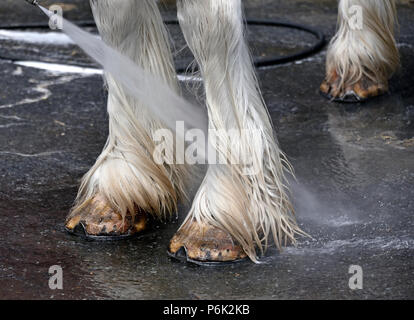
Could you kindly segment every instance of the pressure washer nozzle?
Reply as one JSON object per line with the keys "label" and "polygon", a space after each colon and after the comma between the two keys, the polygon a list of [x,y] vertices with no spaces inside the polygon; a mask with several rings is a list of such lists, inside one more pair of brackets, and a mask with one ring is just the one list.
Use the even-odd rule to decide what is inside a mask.
{"label": "pressure washer nozzle", "polygon": [[26,0],[27,2],[33,5],[38,5],[38,0]]}

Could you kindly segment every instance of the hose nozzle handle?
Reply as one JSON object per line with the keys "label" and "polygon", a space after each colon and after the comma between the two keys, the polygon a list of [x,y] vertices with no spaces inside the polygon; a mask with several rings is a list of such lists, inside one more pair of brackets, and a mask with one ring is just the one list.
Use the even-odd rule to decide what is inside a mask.
{"label": "hose nozzle handle", "polygon": [[24,0],[27,2],[33,5],[38,5],[38,0]]}

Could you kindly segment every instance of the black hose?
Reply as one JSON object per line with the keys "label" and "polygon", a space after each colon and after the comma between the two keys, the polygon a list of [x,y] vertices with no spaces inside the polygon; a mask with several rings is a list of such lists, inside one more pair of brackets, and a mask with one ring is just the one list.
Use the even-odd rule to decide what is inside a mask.
{"label": "black hose", "polygon": [[247,24],[250,25],[268,26],[277,27],[282,27],[299,30],[312,34],[316,37],[317,41],[313,46],[300,52],[286,56],[278,57],[279,56],[255,59],[255,63],[256,67],[260,67],[276,65],[291,62],[308,57],[317,53],[324,47],[325,43],[325,37],[323,33],[318,30],[314,29],[310,27],[298,24],[287,22],[281,22],[273,20],[247,20]]}
{"label": "black hose", "polygon": [[[268,19],[247,19],[245,23],[249,25],[290,28],[306,32],[314,35],[317,41],[313,46],[300,52],[285,56],[274,56],[263,58],[255,58],[254,63],[256,67],[261,67],[278,65],[294,61],[308,57],[317,53],[323,48],[326,43],[324,33],[310,27],[294,23],[277,21]],[[24,23],[26,24],[10,25],[5,26],[0,25],[0,29],[12,30],[21,29],[45,29],[49,28],[49,25],[44,23]],[[95,21],[78,21],[74,23],[81,27],[96,27]],[[165,24],[175,25],[179,24],[178,20],[174,19],[164,20]],[[0,57],[0,59],[15,61],[20,60],[10,57]],[[185,72],[187,68],[178,68],[177,73]]]}

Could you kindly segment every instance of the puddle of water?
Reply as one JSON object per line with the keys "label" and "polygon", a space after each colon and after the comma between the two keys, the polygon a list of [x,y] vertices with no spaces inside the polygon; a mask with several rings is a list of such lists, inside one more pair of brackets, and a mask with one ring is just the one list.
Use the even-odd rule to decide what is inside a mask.
{"label": "puddle of water", "polygon": [[31,61],[18,61],[14,63],[21,66],[35,68],[52,72],[59,73],[71,73],[86,74],[95,75],[93,74],[102,75],[104,72],[100,69],[90,68],[86,68],[75,66],[60,64],[47,63],[43,62]]}
{"label": "puddle of water", "polygon": [[1,30],[0,31],[0,39],[5,40],[17,41],[20,42],[34,44],[39,44],[64,45],[70,45],[75,43],[66,35],[61,33],[55,32],[48,32],[46,33],[30,31]]}
{"label": "puddle of water", "polygon": [[[60,74],[65,73],[71,73],[89,75],[103,75],[103,70],[94,68],[88,68],[70,65],[50,63],[37,61],[16,61],[15,64],[21,66],[29,67],[47,71]],[[198,77],[186,75],[177,75],[178,81],[189,82],[199,82],[203,80]],[[19,70],[17,75],[22,74],[22,70]]]}

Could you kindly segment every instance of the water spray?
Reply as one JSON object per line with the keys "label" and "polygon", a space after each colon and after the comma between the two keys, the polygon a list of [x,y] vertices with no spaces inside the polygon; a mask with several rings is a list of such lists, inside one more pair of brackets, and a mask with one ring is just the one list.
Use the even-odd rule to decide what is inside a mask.
{"label": "water spray", "polygon": [[[199,129],[203,132],[205,137],[207,137],[208,127],[207,114],[205,109],[188,101],[183,97],[174,92],[167,84],[156,76],[145,70],[140,66],[136,64],[129,58],[108,45],[101,39],[83,30],[71,22],[61,17],[62,23],[61,30],[67,35],[87,54],[99,64],[101,65],[104,71],[108,73],[132,96],[140,101],[144,107],[169,128],[176,132],[176,126],[178,122],[184,122],[188,129]],[[38,7],[50,18],[54,16],[54,13],[38,4],[38,0],[24,0],[27,2]],[[206,156],[203,143],[198,150],[204,160]]]}

